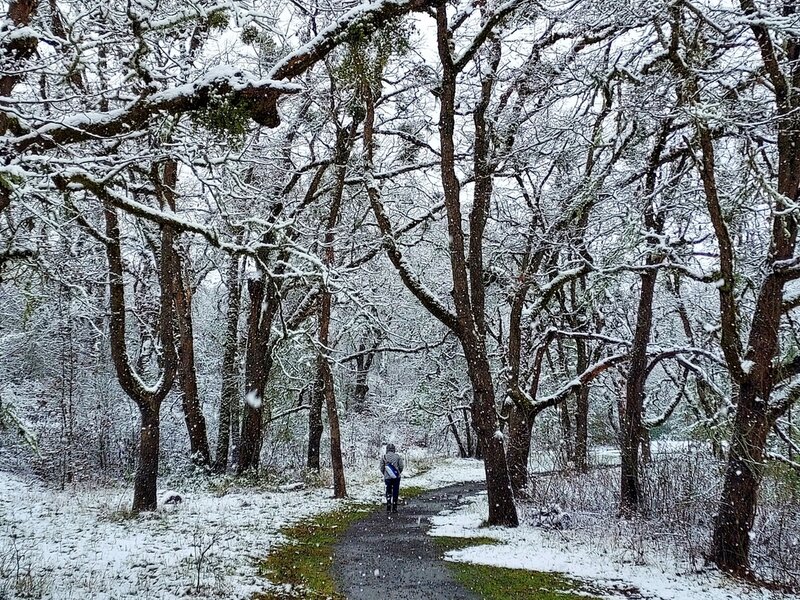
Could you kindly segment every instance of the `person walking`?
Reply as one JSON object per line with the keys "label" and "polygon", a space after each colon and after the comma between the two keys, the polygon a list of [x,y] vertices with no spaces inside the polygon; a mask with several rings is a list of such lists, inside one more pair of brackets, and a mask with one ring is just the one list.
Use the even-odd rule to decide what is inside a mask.
{"label": "person walking", "polygon": [[382,456],[380,464],[380,469],[383,476],[386,490],[387,513],[392,512],[396,513],[399,493],[400,480],[404,467],[404,462],[402,457],[397,452],[394,444],[390,443],[386,445],[386,453]]}

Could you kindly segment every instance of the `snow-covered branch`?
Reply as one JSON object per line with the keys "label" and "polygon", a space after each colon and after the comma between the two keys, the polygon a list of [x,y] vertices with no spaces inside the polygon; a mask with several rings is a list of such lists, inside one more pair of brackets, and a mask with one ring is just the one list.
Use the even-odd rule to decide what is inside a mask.
{"label": "snow-covered branch", "polygon": [[134,100],[126,107],[106,112],[89,112],[56,121],[47,122],[18,137],[9,139],[5,143],[13,151],[20,153],[30,149],[42,152],[74,143],[126,136],[148,126],[156,116],[166,114],[175,115],[208,107],[213,98],[226,97],[230,103],[246,109],[255,122],[268,127],[276,127],[280,122],[277,110],[277,100],[282,95],[298,93],[302,89],[299,85],[271,79],[256,80],[241,70],[231,66],[224,66],[213,69],[202,79]]}

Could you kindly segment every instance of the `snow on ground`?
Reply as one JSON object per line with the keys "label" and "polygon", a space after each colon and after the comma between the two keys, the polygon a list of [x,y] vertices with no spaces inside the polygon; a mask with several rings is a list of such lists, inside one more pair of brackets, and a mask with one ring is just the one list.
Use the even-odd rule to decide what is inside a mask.
{"label": "snow on ground", "polygon": [[763,600],[796,599],[800,597],[742,585],[714,571],[694,572],[688,564],[684,564],[640,539],[620,539],[618,530],[582,530],[578,528],[562,531],[544,529],[530,525],[523,508],[520,528],[510,529],[481,527],[488,513],[487,495],[483,493],[465,503],[458,510],[433,517],[430,535],[458,537],[491,537],[501,543],[490,547],[483,545],[448,552],[445,559],[493,566],[562,573],[575,579],[583,580],[611,590],[624,590],[633,586],[640,589],[644,598],[655,600],[737,600],[750,598]]}
{"label": "snow on ground", "polygon": [[[20,558],[23,574],[30,568],[30,581],[20,580],[23,585],[40,589],[48,599],[92,598],[98,600],[132,598],[168,599],[196,592],[198,565],[200,569],[201,597],[247,597],[250,592],[265,588],[256,574],[256,564],[279,538],[278,530],[288,523],[333,507],[328,490],[279,492],[243,491],[217,496],[210,492],[181,492],[183,503],[163,506],[156,513],[135,518],[125,515],[121,508],[130,505],[131,489],[119,488],[79,492],[54,492],[0,472],[0,559],[0,565],[5,564],[7,578],[15,583],[19,576],[11,566]],[[202,561],[197,556],[205,551]]]}
{"label": "snow on ground", "polygon": [[[197,598],[246,598],[268,585],[257,573],[257,564],[280,539],[279,529],[302,518],[335,508],[341,501],[332,500],[330,489],[305,490],[289,484],[280,490],[234,489],[223,494],[204,489],[163,488],[160,499],[174,492],[183,498],[179,505],[162,505],[156,513],[135,518],[125,514],[132,497],[132,489],[123,486],[93,490],[52,491],[41,485],[0,471],[0,598],[13,597],[16,585],[29,596],[65,600],[71,599],[116,600],[130,599],[167,600],[191,594]],[[483,464],[477,461],[448,460],[431,467],[431,459],[409,451],[403,484],[432,488],[456,482],[483,479]],[[350,497],[359,501],[382,502],[384,492],[377,459],[351,475],[348,482]],[[200,590],[196,587],[200,567]]]}
{"label": "snow on ground", "polygon": [[429,489],[434,489],[462,482],[485,481],[485,475],[484,462],[472,459],[452,459],[438,463],[430,469],[419,474],[413,472],[405,473],[404,484],[417,486]]}

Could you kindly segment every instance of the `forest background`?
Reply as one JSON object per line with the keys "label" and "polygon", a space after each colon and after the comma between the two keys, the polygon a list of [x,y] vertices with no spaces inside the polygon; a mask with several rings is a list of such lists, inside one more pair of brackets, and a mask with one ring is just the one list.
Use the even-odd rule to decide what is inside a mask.
{"label": "forest background", "polygon": [[[791,414],[800,391],[796,310],[800,304],[797,234],[800,181],[800,26],[794,2],[450,2],[402,0],[358,4],[339,2],[10,0],[0,24],[0,295],[0,412],[2,469],[33,474],[57,486],[131,478],[134,512],[155,509],[159,474],[195,471],[245,477],[330,476],[336,497],[347,495],[345,471],[389,441],[484,459],[490,525],[516,526],[518,503],[535,492],[529,482],[530,451],[548,451],[556,468],[586,475],[597,463],[596,450],[616,446],[620,455],[613,510],[624,519],[671,509],[653,484],[649,441],[658,437],[698,444],[709,475],[692,512],[708,534],[707,557],[725,571],[751,579],[754,564],[783,584],[797,584],[798,482],[800,434]],[[757,535],[765,527],[776,514],[786,535]],[[693,463],[672,457],[672,477],[681,479]]]}

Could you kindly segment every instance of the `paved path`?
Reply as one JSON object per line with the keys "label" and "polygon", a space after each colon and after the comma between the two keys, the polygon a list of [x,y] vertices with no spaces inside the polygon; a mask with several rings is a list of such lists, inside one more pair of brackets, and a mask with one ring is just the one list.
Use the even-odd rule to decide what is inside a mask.
{"label": "paved path", "polygon": [[461,587],[452,576],[433,540],[427,533],[430,526],[428,519],[439,512],[457,506],[461,497],[479,492],[484,486],[478,482],[451,486],[428,492],[409,501],[407,505],[399,507],[398,514],[387,515],[385,507],[351,526],[334,550],[334,571],[340,589],[349,600],[477,600],[477,596]]}

